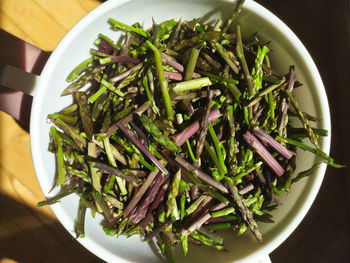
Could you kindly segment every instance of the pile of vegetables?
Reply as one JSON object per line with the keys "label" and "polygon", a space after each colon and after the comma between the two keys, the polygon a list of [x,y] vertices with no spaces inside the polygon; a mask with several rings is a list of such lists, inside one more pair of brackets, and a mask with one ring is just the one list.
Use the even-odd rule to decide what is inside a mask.
{"label": "pile of vegetables", "polygon": [[[76,192],[80,197],[79,208],[75,229],[78,237],[84,237],[84,220],[87,207],[105,217],[105,234],[129,236],[140,233],[145,241],[156,237],[163,253],[173,262],[171,247],[180,242],[185,255],[188,251],[188,241],[224,250],[224,241],[215,230],[230,229],[240,235],[248,230],[261,242],[262,238],[257,221],[274,222],[269,212],[277,207],[279,197],[283,191],[289,192],[293,183],[315,171],[320,163],[301,173],[295,174],[296,147],[311,152],[328,164],[338,167],[331,158],[321,151],[317,137],[328,135],[326,130],[313,128],[311,124],[317,121],[316,117],[311,116],[300,109],[292,91],[302,85],[295,80],[295,70],[292,65],[286,75],[276,75],[269,61],[269,43],[263,41],[257,33],[246,39],[242,39],[240,25],[236,22],[244,1],[237,1],[232,15],[225,21],[217,19],[214,24],[203,24],[199,18],[188,21],[170,19],[145,31],[138,23],[130,26],[110,18],[109,22],[113,30],[120,30],[125,33],[117,42],[100,33],[95,43],[95,48],[90,50],[91,56],[76,67],[66,79],[72,83],[63,91],[62,96],[73,95],[74,103],[61,111],[49,115],[48,119],[55,125],[51,127],[49,150],[56,155],[57,173],[54,186],[61,186],[60,193],[39,203],[38,206],[53,204],[63,197]],[[302,127],[295,127],[297,118]],[[305,144],[302,139],[308,139],[311,143]]]}

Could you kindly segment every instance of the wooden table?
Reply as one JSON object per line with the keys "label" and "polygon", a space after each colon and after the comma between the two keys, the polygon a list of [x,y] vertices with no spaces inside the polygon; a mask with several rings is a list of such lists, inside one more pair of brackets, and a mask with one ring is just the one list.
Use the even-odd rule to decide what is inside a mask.
{"label": "wooden table", "polygon": [[[4,113],[0,111],[0,262],[97,262],[103,262],[75,241],[57,220],[49,207],[37,208],[36,203],[44,198],[35,175],[31,157],[29,134],[25,131],[10,117]],[[84,15],[100,4],[99,0],[0,0],[0,28],[46,51],[52,51],[67,31]]]}
{"label": "wooden table", "polygon": [[[36,204],[43,196],[37,181],[31,160],[29,136],[13,119],[0,111],[0,262],[102,262],[72,238],[61,225],[48,207],[37,209]],[[326,87],[331,109],[333,130],[332,145],[332,154],[338,162],[349,165],[349,153],[350,145],[348,137],[349,123],[350,76],[349,6],[346,0],[303,0],[286,1],[258,0],[264,5],[284,20],[301,39],[310,52],[320,71]],[[317,199],[306,217],[294,233],[277,249],[270,255],[273,262],[350,262],[349,223],[349,168],[336,170],[328,167],[324,182]],[[14,35],[47,51],[53,50],[66,31],[85,14],[101,3],[96,0],[0,0],[0,27]]]}

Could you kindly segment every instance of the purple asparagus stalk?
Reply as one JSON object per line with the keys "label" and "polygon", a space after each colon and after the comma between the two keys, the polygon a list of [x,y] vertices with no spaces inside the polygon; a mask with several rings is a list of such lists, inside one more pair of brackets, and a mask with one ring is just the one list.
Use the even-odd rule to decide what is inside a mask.
{"label": "purple asparagus stalk", "polygon": [[136,212],[132,218],[130,218],[134,224],[138,223],[145,217],[151,203],[152,203],[156,196],[161,186],[168,178],[168,176],[163,176],[162,174],[158,173],[156,178],[154,179],[152,184],[148,189],[144,196],[146,196],[138,207]]}
{"label": "purple asparagus stalk", "polygon": [[293,92],[292,91],[294,87],[295,79],[295,70],[294,66],[291,66],[290,68],[290,72],[288,85],[287,88],[289,92]]}
{"label": "purple asparagus stalk", "polygon": [[147,178],[140,188],[139,189],[134,195],[133,197],[125,209],[124,208],[123,214],[127,216],[130,212],[137,204],[144,194],[158,173],[160,171],[157,169],[154,171],[150,172]]}
{"label": "purple asparagus stalk", "polygon": [[116,219],[116,218],[113,214],[111,209],[108,206],[104,198],[99,198],[95,196],[94,195],[94,199],[96,203],[100,206],[106,219],[110,224],[114,224]]}
{"label": "purple asparagus stalk", "polygon": [[[187,139],[188,139],[192,136],[199,130],[200,126],[200,120],[197,120],[194,122],[180,133],[177,134],[172,137],[172,138],[176,145],[177,145],[180,147],[185,143]],[[216,110],[211,111],[208,118],[208,122],[215,122],[221,115],[220,111],[218,109],[214,109]]]}
{"label": "purple asparagus stalk", "polygon": [[102,162],[98,162],[92,161],[93,162],[89,162],[89,163],[91,166],[109,174],[112,174],[125,180],[132,184],[133,184],[137,185],[140,181],[140,179],[134,176],[129,175],[125,175],[123,172],[118,169],[114,167],[109,165]]}
{"label": "purple asparagus stalk", "polygon": [[174,32],[169,42],[167,47],[170,49],[171,49],[176,42],[180,32],[182,24],[182,18],[180,18],[178,22]]}
{"label": "purple asparagus stalk", "polygon": [[270,146],[285,158],[288,159],[289,159],[293,156],[297,154],[293,152],[292,152],[282,145],[277,141],[269,134],[264,131],[263,129],[259,128],[254,128],[253,132],[265,145],[269,145]]}
{"label": "purple asparagus stalk", "polygon": [[107,132],[103,134],[103,136],[104,138],[112,136],[118,129],[118,124],[125,124],[133,120],[133,115],[136,114],[140,116],[141,114],[149,108],[151,107],[151,104],[147,101],[126,116],[122,119],[110,126],[110,127]]}
{"label": "purple asparagus stalk", "polygon": [[206,212],[207,213],[202,214],[199,218],[192,222],[190,226],[185,230],[182,231],[183,234],[188,235],[195,230],[200,228],[201,226],[211,218],[210,212],[213,211],[219,210],[227,206],[227,203],[220,203],[216,205],[211,209]]}
{"label": "purple asparagus stalk", "polygon": [[244,136],[244,140],[248,143],[253,150],[259,154],[259,155],[263,160],[272,170],[276,175],[281,176],[282,176],[285,172],[283,168],[277,161],[268,151],[261,143],[257,138],[248,131],[247,131]]}
{"label": "purple asparagus stalk", "polygon": [[126,63],[137,64],[141,61],[138,59],[127,56],[110,56],[108,57],[99,59],[100,64],[109,64],[122,63]]}
{"label": "purple asparagus stalk", "polygon": [[220,71],[221,67],[221,64],[210,56],[208,53],[204,52],[202,52],[202,54],[206,60],[215,70],[216,71]]}
{"label": "purple asparagus stalk", "polygon": [[239,194],[242,195],[243,195],[249,192],[254,189],[254,185],[250,183],[244,187],[243,188],[239,190]]}
{"label": "purple asparagus stalk", "polygon": [[182,81],[183,77],[182,79],[182,75],[181,73],[175,72],[164,71],[165,78],[172,80]]}
{"label": "purple asparagus stalk", "polygon": [[193,72],[192,77],[193,79],[197,78],[201,78],[201,75],[199,73],[195,72]]}
{"label": "purple asparagus stalk", "polygon": [[132,121],[129,122],[129,123],[132,128],[133,129],[135,130],[140,139],[142,143],[145,147],[148,147],[147,141],[147,137],[143,131]]}
{"label": "purple asparagus stalk", "polygon": [[129,48],[132,42],[132,35],[130,34],[126,34],[125,41],[124,39],[123,47],[120,53],[120,55],[123,55],[124,56],[128,54]]}
{"label": "purple asparagus stalk", "polygon": [[175,69],[180,72],[183,72],[184,70],[184,66],[177,62],[176,60],[169,56],[164,53],[161,53],[162,61],[163,64],[166,64],[173,67]]}
{"label": "purple asparagus stalk", "polygon": [[172,231],[165,229],[161,231],[163,232],[161,233],[164,233],[167,237],[172,245],[173,245],[178,242],[178,240],[176,236]]}
{"label": "purple asparagus stalk", "polygon": [[[166,64],[172,67],[181,73],[185,72],[184,71],[184,66],[176,61],[175,59],[171,57],[164,53],[161,54],[162,58],[162,63],[165,64]],[[194,72],[193,71],[192,78],[199,78],[202,76],[198,73]],[[165,72],[163,73],[167,74]],[[166,74],[165,76],[167,78]],[[179,74],[178,72],[177,74]],[[170,77],[169,79],[171,79]]]}
{"label": "purple asparagus stalk", "polygon": [[127,77],[131,74],[131,69],[128,70],[110,79],[111,84],[112,83],[115,83],[126,78]]}
{"label": "purple asparagus stalk", "polygon": [[98,39],[95,42],[95,44],[97,44],[99,51],[109,54],[111,54],[115,51],[115,47],[110,43],[109,39],[105,36],[101,34],[100,34]]}
{"label": "purple asparagus stalk", "polygon": [[169,173],[167,169],[165,167],[156,157],[151,154],[147,148],[143,145],[132,131],[125,127],[122,123],[118,122],[117,126],[136,146],[139,150],[143,152],[165,175],[168,175]]}
{"label": "purple asparagus stalk", "polygon": [[130,75],[137,73],[143,66],[143,64],[142,62],[136,65],[132,68],[116,76],[109,79],[109,82],[114,83],[115,83],[122,80],[126,78]]}
{"label": "purple asparagus stalk", "polygon": [[208,99],[206,111],[204,117],[202,118],[201,125],[201,129],[197,145],[196,152],[196,159],[199,159],[202,153],[205,139],[207,134],[208,129],[209,117],[212,101],[213,97],[213,93],[211,89],[208,86]]}
{"label": "purple asparagus stalk", "polygon": [[[209,211],[209,208],[212,204],[213,197],[208,195],[202,195],[196,199],[186,210],[187,218],[186,216],[186,221],[184,225],[188,225],[196,218],[201,214],[206,213],[204,212]],[[194,210],[194,211],[191,210],[195,209]]]}
{"label": "purple asparagus stalk", "polygon": [[169,177],[163,185],[162,185],[153,201],[147,211],[147,213],[143,220],[139,223],[142,229],[146,228],[147,225],[152,221],[153,217],[152,213],[161,203],[164,199],[165,194],[168,188],[170,181]]}
{"label": "purple asparagus stalk", "polygon": [[[288,108],[288,103],[287,103],[285,98],[283,98],[282,101],[281,106],[282,104],[282,113],[280,119],[279,132],[279,136],[286,137],[286,131],[285,126],[287,125],[288,119],[288,114],[287,116]],[[295,80],[295,70],[294,66],[290,66],[289,80],[287,88],[290,93],[293,91]]]}
{"label": "purple asparagus stalk", "polygon": [[198,186],[196,185],[192,185],[191,188],[190,196],[192,200],[194,200],[198,198],[199,194],[198,190]]}
{"label": "purple asparagus stalk", "polygon": [[193,174],[200,179],[208,184],[224,193],[228,193],[228,191],[226,187],[221,183],[217,181],[202,171],[198,169],[193,165],[188,162],[183,158],[179,155],[177,155],[175,159],[177,162],[189,172]]}

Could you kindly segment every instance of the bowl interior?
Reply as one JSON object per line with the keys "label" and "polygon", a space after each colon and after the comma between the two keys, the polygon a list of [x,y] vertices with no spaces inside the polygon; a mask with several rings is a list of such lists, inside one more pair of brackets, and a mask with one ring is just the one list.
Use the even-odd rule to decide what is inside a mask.
{"label": "bowl interior", "polygon": [[[32,152],[35,168],[40,184],[45,195],[53,195],[55,191],[49,194],[55,172],[55,165],[54,156],[47,151],[49,140],[49,124],[46,119],[48,114],[58,111],[72,102],[71,97],[60,97],[60,93],[67,85],[65,78],[78,63],[89,56],[89,49],[93,46],[93,42],[99,33],[103,33],[113,39],[117,39],[120,33],[111,30],[107,20],[112,17],[127,24],[139,22],[146,28],[151,27],[152,17],[157,23],[172,18],[177,19],[181,17],[185,20],[203,16],[206,21],[211,21],[219,17],[227,17],[233,9],[234,5],[231,1],[187,0],[168,1],[156,0],[140,0],[128,1],[108,1],[83,18],[64,38],[53,53],[43,71],[39,85],[37,95],[34,100],[31,118],[31,132]],[[246,1],[243,11],[239,19],[242,29],[243,36],[249,36],[256,31],[266,40],[271,41],[271,64],[275,70],[281,73],[287,73],[290,65],[296,65],[296,79],[305,84],[294,92],[302,109],[307,112],[323,119],[317,126],[330,130],[330,120],[327,99],[320,76],[311,58],[302,44],[290,30],[277,18],[268,11],[253,1]],[[325,170],[323,163],[315,174],[293,185],[292,192],[281,198],[281,204],[278,210],[273,212],[275,224],[259,223],[264,239],[263,244],[259,243],[249,234],[237,238],[233,232],[227,231],[223,233],[228,252],[222,253],[213,249],[196,246],[190,247],[188,256],[184,257],[180,248],[175,251],[179,262],[216,262],[251,261],[261,254],[269,253],[285,240],[303,218],[315,197],[321,183]],[[118,238],[106,236],[100,224],[103,217],[92,218],[88,211],[86,218],[86,237],[78,240],[92,252],[106,261],[123,262],[160,262],[161,258],[156,244],[143,242],[136,236],[127,239],[123,237]],[[64,199],[59,203],[51,206],[57,217],[69,232],[74,236],[74,221],[77,215],[78,197],[73,195]],[[298,151],[297,163],[298,171],[309,168],[316,161],[312,154]],[[328,154],[330,142],[330,137],[321,139],[320,144],[322,149]]]}

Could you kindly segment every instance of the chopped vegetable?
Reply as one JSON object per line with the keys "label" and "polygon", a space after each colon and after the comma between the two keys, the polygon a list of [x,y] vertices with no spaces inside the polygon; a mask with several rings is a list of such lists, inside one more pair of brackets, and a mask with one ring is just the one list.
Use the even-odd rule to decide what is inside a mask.
{"label": "chopped vegetable", "polygon": [[[259,229],[259,221],[273,222],[269,213],[283,193],[290,191],[290,185],[318,170],[318,163],[307,170],[297,173],[295,162],[298,148],[312,153],[329,165],[342,167],[320,149],[317,136],[327,136],[326,130],[311,126],[309,120],[312,116],[303,112],[293,94],[297,69],[291,66],[288,75],[275,75],[269,59],[269,45],[257,35],[245,36],[236,20],[245,0],[238,0],[232,14],[226,21],[219,19],[213,24],[202,24],[200,18],[189,21],[176,21],[172,19],[159,24],[154,23],[151,29],[143,29],[138,22],[131,26],[111,18],[107,21],[113,26],[113,30],[123,30],[125,34],[121,41],[100,34],[94,44],[96,49],[90,49],[91,56],[74,68],[67,78],[69,85],[62,93],[62,97],[72,93],[74,101],[71,106],[48,116],[54,125],[51,129],[49,150],[55,155],[57,170],[54,186],[61,186],[61,191],[55,196],[38,203],[38,206],[53,204],[71,193],[80,195],[79,209],[75,228],[77,237],[83,237],[85,213],[87,209],[105,216],[104,228],[107,235],[126,235],[140,234],[147,240],[156,237],[162,252],[171,263],[175,261],[171,247],[180,242],[185,256],[189,251],[189,243],[201,244],[225,251],[225,241],[215,230],[232,228],[239,236],[249,230],[260,243],[264,239]],[[309,140],[315,147],[310,147],[308,142],[300,140]]]}

